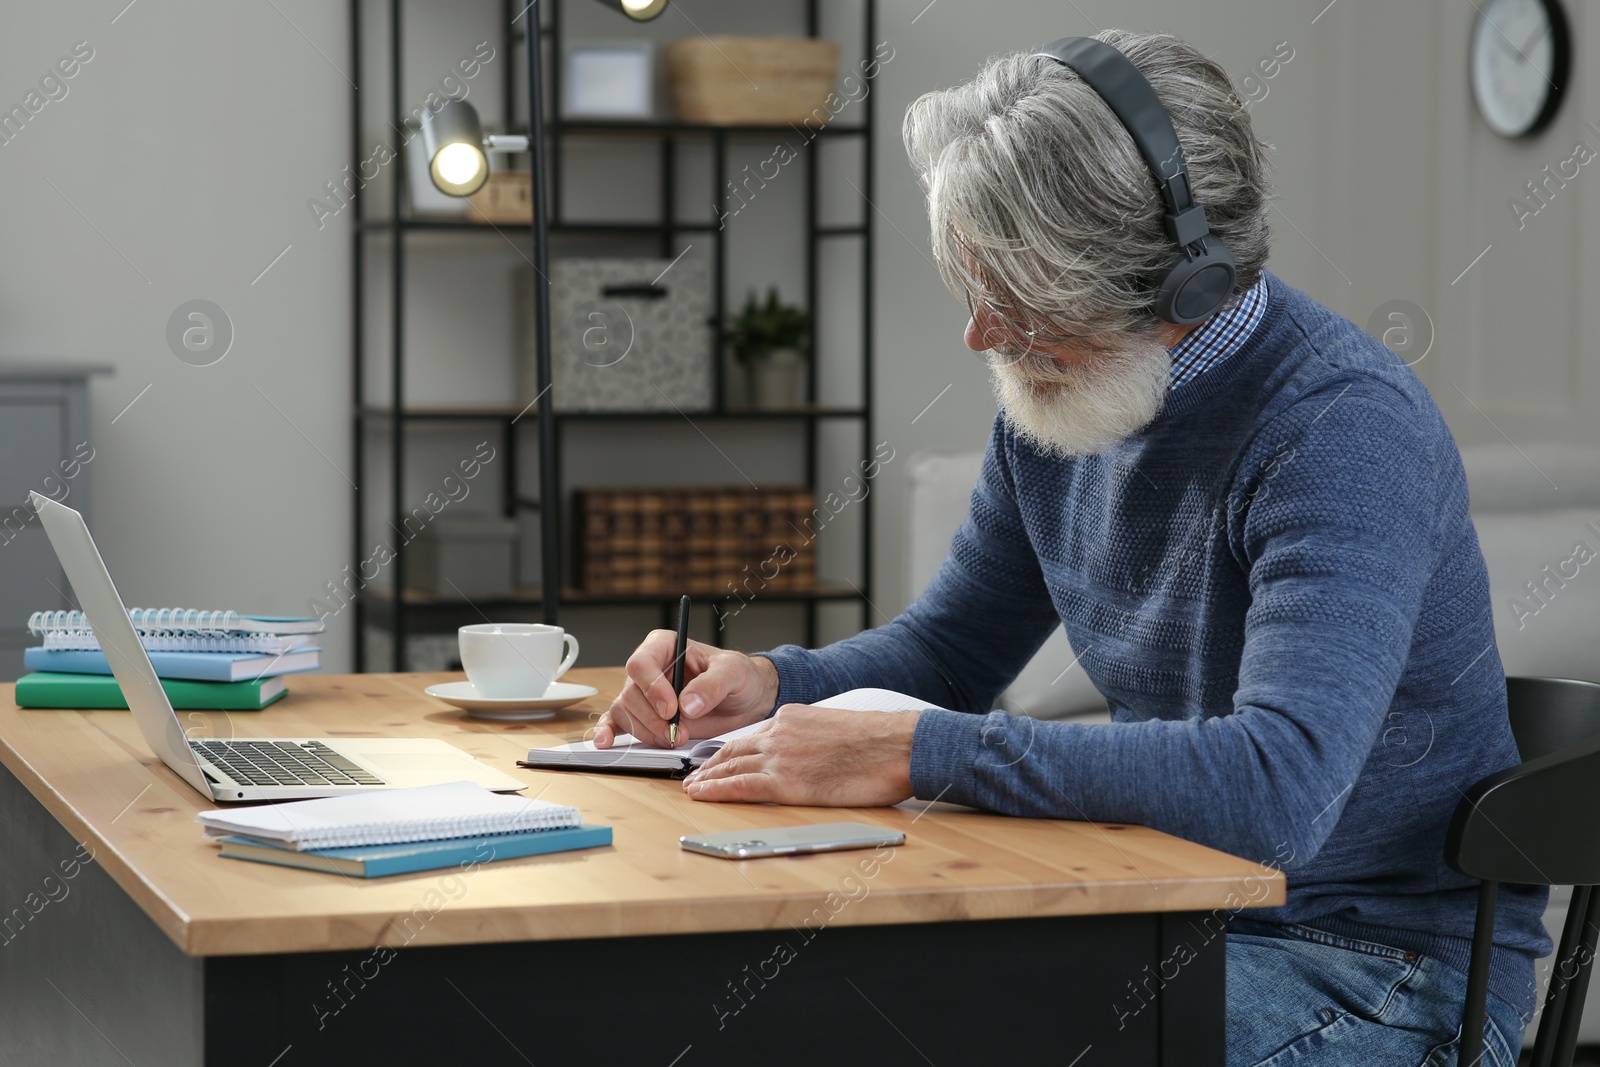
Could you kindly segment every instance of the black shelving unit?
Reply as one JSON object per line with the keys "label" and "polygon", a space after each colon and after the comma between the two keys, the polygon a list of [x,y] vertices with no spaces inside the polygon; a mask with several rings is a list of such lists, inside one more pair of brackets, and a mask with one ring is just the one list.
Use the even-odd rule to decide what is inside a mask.
{"label": "black shelving unit", "polygon": [[[561,94],[564,49],[562,0],[537,5],[501,0],[507,132],[516,132],[513,102],[527,97],[515,82],[511,58],[525,24],[536,13],[544,20],[538,31],[547,50],[546,132],[550,163],[548,198],[551,234],[633,237],[655,243],[661,256],[674,256],[680,235],[708,235],[712,244],[712,320],[708,328],[714,408],[691,413],[694,420],[792,423],[803,438],[805,484],[816,486],[819,426],[833,419],[860,423],[862,466],[872,459],[874,110],[876,93],[864,95],[861,123],[808,128],[805,155],[806,307],[817,309],[821,242],[850,238],[861,242],[860,405],[807,405],[785,410],[755,410],[727,406],[720,335],[728,311],[726,229],[717,222],[727,214],[728,146],[742,140],[793,132],[793,126],[720,126],[673,122],[571,120],[562,117]],[[532,225],[415,217],[409,212],[406,167],[396,161],[391,199],[379,215],[357,192],[353,241],[353,444],[355,480],[352,557],[358,572],[369,551],[365,504],[369,474],[367,434],[377,428],[388,434],[393,528],[400,530],[408,513],[404,496],[406,432],[416,424],[493,424],[505,459],[501,472],[504,514],[561,505],[561,499],[542,501],[522,494],[517,461],[518,428],[539,423],[532,405],[445,407],[408,404],[404,386],[406,260],[408,235],[435,232],[532,237]],[[657,140],[662,216],[656,221],[567,220],[564,216],[564,145],[569,137],[633,137]],[[366,630],[375,624],[390,631],[393,671],[405,671],[408,633],[446,631],[462,616],[480,622],[479,612],[526,612],[544,607],[542,591],[523,587],[503,597],[468,601],[438,599],[406,587],[406,546],[396,539],[388,568],[393,588],[367,587],[354,598],[355,670],[367,670]],[[366,275],[372,239],[387,236],[390,277],[390,402],[384,406],[367,403],[365,364]],[[860,223],[820,224],[818,140],[853,137],[860,141]],[[818,604],[854,601],[866,627],[872,587],[873,502],[870,487],[862,507],[860,584],[821,581],[812,591],[762,591],[759,601],[804,605],[805,643],[816,644]],[[680,142],[710,142],[714,211],[710,221],[682,219],[676,215]],[[387,0],[389,91],[393,129],[402,129],[403,15],[401,0]],[[551,437],[559,471],[564,426],[583,421],[652,423],[685,419],[676,411],[557,411]],[[611,595],[559,589],[557,605],[661,605],[663,625],[672,625],[676,595]],[[362,0],[350,0],[354,84],[364,84]],[[366,150],[359,93],[352,91],[352,162],[358,171]],[[863,63],[870,60],[877,27],[876,0],[861,0]],[[731,592],[727,596],[699,597],[720,619],[743,599]],[[808,35],[821,35],[819,0],[803,0]],[[806,394],[817,397],[818,361],[815,346],[807,367]]]}

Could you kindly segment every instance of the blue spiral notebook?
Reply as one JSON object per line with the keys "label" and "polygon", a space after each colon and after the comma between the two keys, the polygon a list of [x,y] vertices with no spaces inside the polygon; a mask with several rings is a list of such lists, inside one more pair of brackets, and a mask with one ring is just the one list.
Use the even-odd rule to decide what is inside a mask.
{"label": "blue spiral notebook", "polygon": [[220,838],[222,857],[268,863],[367,878],[515,858],[609,845],[612,841],[611,827],[586,824],[574,827],[401,843],[299,851],[280,848],[247,838],[232,836]]}

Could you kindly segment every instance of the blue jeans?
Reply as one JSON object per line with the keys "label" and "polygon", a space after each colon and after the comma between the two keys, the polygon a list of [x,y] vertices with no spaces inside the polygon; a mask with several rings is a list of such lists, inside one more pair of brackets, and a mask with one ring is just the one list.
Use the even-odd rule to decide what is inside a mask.
{"label": "blue jeans", "polygon": [[[1235,922],[1227,935],[1227,1062],[1230,1067],[1317,1067],[1348,1064],[1357,1067],[1454,1067],[1467,979],[1464,974],[1432,958],[1383,945],[1333,936],[1304,926]],[[1502,998],[1489,994],[1482,1067],[1514,1067],[1525,1024],[1516,1010]]]}

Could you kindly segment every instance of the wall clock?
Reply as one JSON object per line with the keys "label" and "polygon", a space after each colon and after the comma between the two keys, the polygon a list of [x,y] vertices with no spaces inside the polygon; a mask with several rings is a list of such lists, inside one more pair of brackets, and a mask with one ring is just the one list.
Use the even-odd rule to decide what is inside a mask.
{"label": "wall clock", "polygon": [[1555,115],[1566,92],[1571,56],[1569,23],[1559,0],[1487,0],[1480,8],[1473,31],[1470,53],[1470,76],[1475,103],[1485,122],[1498,134],[1510,138],[1529,136],[1547,126]]}

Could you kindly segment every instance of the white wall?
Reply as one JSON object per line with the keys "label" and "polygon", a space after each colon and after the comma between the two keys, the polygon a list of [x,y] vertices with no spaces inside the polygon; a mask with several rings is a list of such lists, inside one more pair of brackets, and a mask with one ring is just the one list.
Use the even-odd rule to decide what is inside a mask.
{"label": "white wall", "polygon": [[[295,613],[349,562],[351,449],[349,428],[350,240],[341,218],[319,231],[306,202],[349,161],[348,24],[345,4],[279,0],[275,6],[111,1],[92,5],[15,5],[0,41],[0,103],[10,107],[79,39],[96,55],[0,154],[0,202],[6,206],[0,274],[0,357],[104,360],[119,372],[93,385],[96,532],[128,603],[237,604]],[[927,259],[926,217],[899,144],[899,117],[916,94],[963,79],[995,52],[1108,26],[1171,30],[1210,52],[1239,79],[1283,40],[1296,51],[1251,113],[1276,150],[1275,271],[1360,323],[1388,299],[1414,300],[1431,314],[1438,338],[1419,368],[1463,439],[1595,438],[1588,410],[1598,363],[1582,343],[1582,302],[1600,273],[1592,220],[1600,181],[1585,171],[1519,233],[1505,200],[1580,139],[1599,149],[1600,99],[1584,62],[1600,31],[1576,9],[1577,86],[1555,129],[1526,144],[1500,141],[1473,117],[1464,74],[1472,8],[1442,0],[1397,7],[1374,0],[1178,3],[1174,0],[1009,0],[1004,4],[883,0],[880,35],[896,48],[878,83],[878,430],[902,459],[924,448],[979,448],[995,408],[977,358],[959,343],[964,310],[945,293]],[[877,618],[903,606],[904,464],[888,464],[876,492]],[[222,305],[237,331],[232,352],[212,367],[189,367],[166,349],[165,322],[175,307],[197,297]],[[416,49],[451,61],[487,34],[487,16],[451,13],[412,29]],[[792,5],[690,0],[683,10],[710,33],[720,13],[749,33],[755,11],[772,10],[793,25]],[[503,388],[496,369],[440,382],[453,388]],[[335,620],[329,664],[348,665],[349,627]],[[1494,247],[1455,286],[1449,282],[1488,244]]]}
{"label": "white wall", "polygon": [[[115,377],[96,379],[91,392],[96,537],[129,605],[249,606],[262,611],[295,612],[349,557],[349,240],[333,230],[318,232],[305,204],[348,158],[349,87],[339,69],[348,66],[345,7],[292,0],[260,5],[108,2],[10,5],[0,43],[0,99],[9,110],[76,41],[87,41],[95,55],[68,83],[68,96],[45,106],[13,141],[0,147],[0,196],[5,220],[0,259],[0,358],[105,360],[117,366]],[[194,367],[177,359],[165,343],[166,320],[178,305],[200,297],[224,308],[236,330],[232,350],[214,366]]]}

